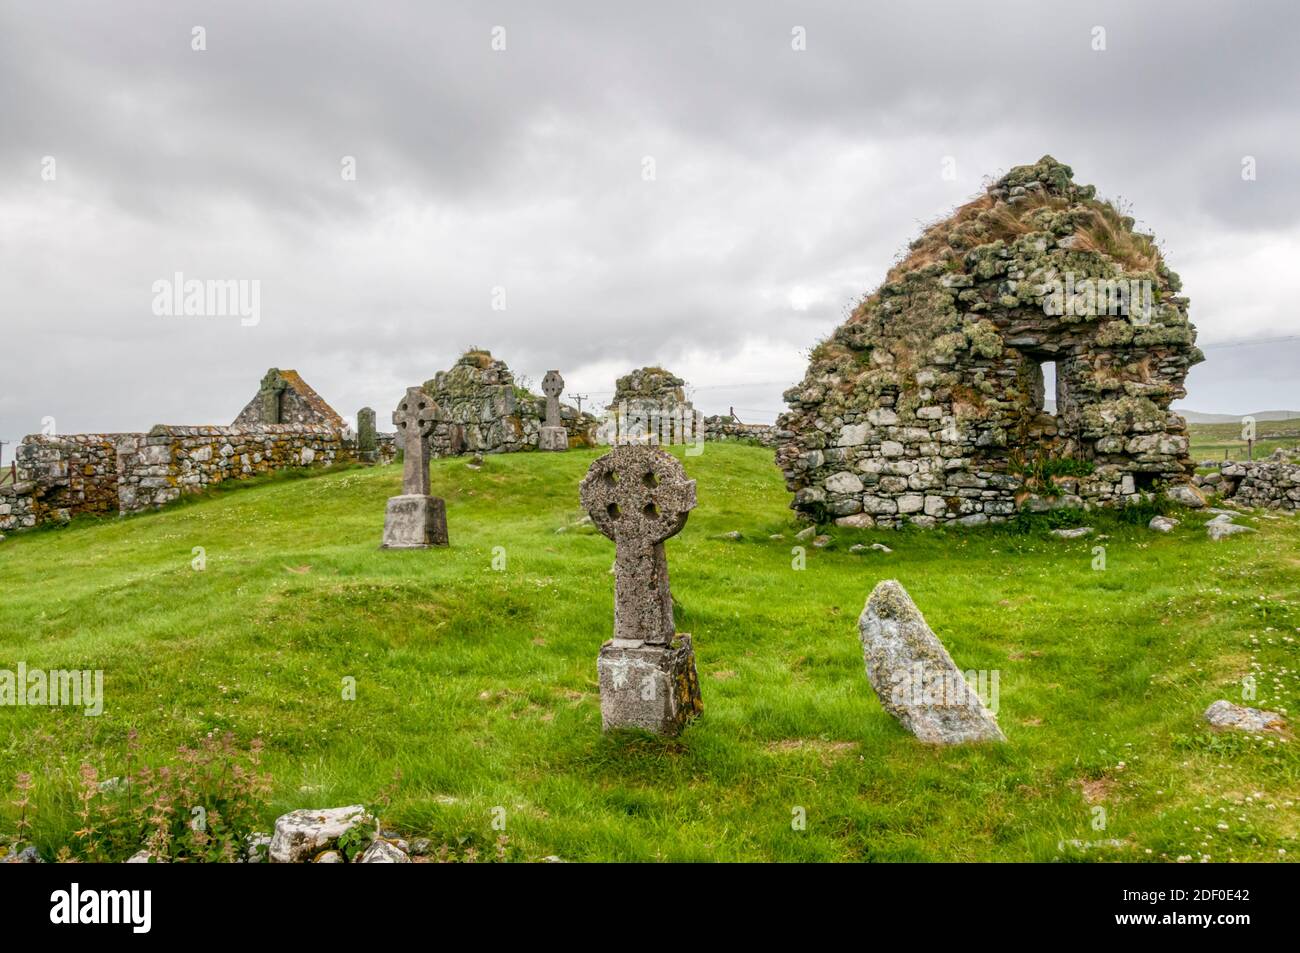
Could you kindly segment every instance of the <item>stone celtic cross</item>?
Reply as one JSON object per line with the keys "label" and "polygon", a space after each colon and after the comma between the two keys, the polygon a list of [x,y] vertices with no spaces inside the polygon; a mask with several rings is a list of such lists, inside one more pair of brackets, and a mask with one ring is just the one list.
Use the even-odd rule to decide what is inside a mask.
{"label": "stone celtic cross", "polygon": [[266,373],[260,383],[259,394],[261,402],[260,416],[262,424],[281,424],[281,394],[289,387],[278,369],[273,368]]}
{"label": "stone celtic cross", "polygon": [[615,639],[643,641],[653,645],[669,645],[675,636],[675,629],[664,541],[682,530],[696,502],[696,482],[686,478],[682,464],[668,453],[650,446],[620,446],[593,462],[580,487],[580,501],[600,531],[615,542]]}
{"label": "stone celtic cross", "polygon": [[563,392],[564,381],[558,370],[549,370],[543,379],[541,386],[543,393],[547,397],[546,407],[545,426],[552,427],[558,427],[563,426],[558,399]]}
{"label": "stone celtic cross", "polygon": [[427,457],[428,440],[436,424],[437,404],[419,387],[410,387],[392,415],[392,421],[398,428],[397,439],[404,452],[403,493],[407,495],[429,495],[430,486]]}

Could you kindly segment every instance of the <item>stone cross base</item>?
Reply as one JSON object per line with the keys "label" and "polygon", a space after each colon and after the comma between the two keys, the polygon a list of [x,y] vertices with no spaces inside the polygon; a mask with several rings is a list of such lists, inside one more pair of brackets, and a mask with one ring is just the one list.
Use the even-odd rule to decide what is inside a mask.
{"label": "stone cross base", "polygon": [[602,646],[597,663],[601,702],[602,726],[605,731],[627,728],[640,728],[659,735],[676,736],[689,720],[703,709],[690,634],[678,634],[670,645],[654,645],[638,640],[612,639]]}
{"label": "stone cross base", "polygon": [[444,500],[437,497],[421,495],[400,495],[388,499],[382,545],[383,549],[403,549],[426,548],[432,545],[448,545],[448,536]]}
{"label": "stone cross base", "polygon": [[364,450],[357,453],[358,462],[367,465],[374,465],[378,463],[378,450]]}
{"label": "stone cross base", "polygon": [[539,449],[545,451],[567,451],[569,447],[567,428],[561,426],[543,426],[540,431],[539,442]]}

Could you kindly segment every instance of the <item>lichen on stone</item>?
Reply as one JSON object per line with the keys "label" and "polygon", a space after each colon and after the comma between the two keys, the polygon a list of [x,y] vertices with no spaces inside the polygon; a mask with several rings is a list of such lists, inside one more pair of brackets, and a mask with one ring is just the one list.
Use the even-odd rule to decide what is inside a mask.
{"label": "lichen on stone", "polygon": [[[1014,480],[1006,480],[1008,453],[1030,449],[1098,464],[1078,490],[1087,503],[1118,503],[1135,498],[1154,475],[1177,483],[1191,476],[1184,443],[1172,438],[1135,454],[1103,437],[1158,433],[1174,438],[1185,433],[1185,424],[1167,408],[1183,395],[1186,371],[1202,358],[1176,274],[1168,268],[1153,237],[1135,230],[1133,217],[1097,196],[1095,187],[1075,184],[1071,168],[1046,155],[1039,162],[1014,168],[949,216],[927,227],[839,328],[813,349],[804,382],[785,393],[789,409],[778,422],[777,460],[804,516],[849,518],[859,511],[880,513],[877,525],[1006,519],[1016,510]],[[859,493],[828,491],[825,481],[838,472],[876,468],[874,461],[887,461],[890,471]],[[1047,410],[1043,366],[1054,362],[1058,381],[1055,414]],[[831,458],[814,459],[812,451],[835,450]],[[890,512],[915,506],[922,499],[922,511]]]}

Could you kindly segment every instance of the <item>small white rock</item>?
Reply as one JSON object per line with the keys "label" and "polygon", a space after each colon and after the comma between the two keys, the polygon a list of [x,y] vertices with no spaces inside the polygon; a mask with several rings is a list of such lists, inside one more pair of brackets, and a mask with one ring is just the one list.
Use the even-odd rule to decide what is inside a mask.
{"label": "small white rock", "polygon": [[1228,522],[1222,523],[1210,522],[1207,526],[1207,535],[1213,541],[1219,541],[1229,536],[1242,533],[1252,533],[1257,531],[1249,527],[1242,526]]}
{"label": "small white rock", "polygon": [[346,807],[314,810],[310,809],[294,811],[278,818],[268,852],[270,861],[274,863],[306,862],[324,849],[331,847],[340,837],[356,825],[373,823],[362,805],[351,805]]}
{"label": "small white rock", "polygon": [[393,844],[386,840],[376,839],[365,851],[358,862],[363,863],[411,863],[409,857]]}

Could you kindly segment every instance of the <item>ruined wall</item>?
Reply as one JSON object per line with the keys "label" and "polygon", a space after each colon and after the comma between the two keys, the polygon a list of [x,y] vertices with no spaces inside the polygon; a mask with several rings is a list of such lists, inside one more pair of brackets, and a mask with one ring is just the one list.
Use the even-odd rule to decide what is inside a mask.
{"label": "ruined wall", "polygon": [[766,447],[775,447],[778,442],[778,429],[772,425],[741,423],[729,414],[704,417],[704,439],[710,441],[737,440],[756,442]]}
{"label": "ruined wall", "polygon": [[249,429],[213,426],[158,426],[151,430],[135,453],[123,456],[119,482],[119,508],[124,514],[159,507],[181,496],[232,479],[239,479],[292,467],[325,466],[355,459],[355,444],[346,443],[338,431],[326,426],[276,425]]}
{"label": "ruined wall", "polygon": [[[90,434],[26,437],[17,450],[18,483],[0,487],[0,531],[31,527],[49,521],[64,521],[82,514],[128,514],[162,506],[182,496],[222,482],[293,467],[323,466],[356,459],[355,440],[328,426],[283,425],[252,428],[205,426],[188,427],[160,425],[146,434]],[[391,434],[377,439],[379,463],[390,463],[396,456]]]}
{"label": "ruined wall", "polygon": [[[1193,471],[1184,421],[1168,407],[1183,396],[1188,367],[1201,360],[1178,277],[1166,267],[1151,237],[1133,232],[1133,219],[1096,200],[1094,187],[1073,184],[1071,169],[1046,156],[1035,165],[1017,167],[945,221],[930,227],[842,326],[814,350],[804,382],[784,394],[790,410],[780,418],[777,457],[798,511],[806,518],[858,525],[977,523],[1005,520],[1021,509],[1122,503],[1167,482],[1188,482]],[[1042,364],[1056,363],[1056,413],[1046,410]]]}
{"label": "ruined wall", "polygon": [[706,431],[703,417],[685,397],[684,380],[659,367],[643,367],[617,379],[615,393],[597,432],[597,441],[605,446],[629,443],[647,443],[653,445],[692,444],[705,439]]}
{"label": "ruined wall", "polygon": [[[446,456],[469,452],[502,453],[536,449],[545,416],[545,398],[528,392],[517,384],[509,367],[486,351],[472,350],[463,355],[450,370],[438,373],[422,387],[438,406],[438,418],[430,443],[432,456]],[[561,403],[561,419],[569,434],[570,447],[594,445],[593,432],[597,421],[589,414],[579,414],[575,408]]]}
{"label": "ruined wall", "polygon": [[15,457],[18,479],[17,486],[4,488],[13,491],[13,499],[5,499],[0,508],[10,507],[10,514],[0,514],[0,530],[32,526],[48,520],[66,520],[76,515],[115,513],[118,508],[118,484],[121,465],[120,453],[133,451],[142,434],[30,435],[18,446]]}
{"label": "ruined wall", "polygon": [[1229,462],[1221,465],[1218,472],[1193,478],[1193,484],[1220,495],[1226,502],[1246,507],[1259,507],[1292,511],[1300,510],[1300,464],[1279,455],[1277,459],[1252,462]]}
{"label": "ruined wall", "polygon": [[0,533],[36,526],[36,516],[34,510],[33,485],[28,482],[21,482],[17,484],[9,483],[0,486]]}

